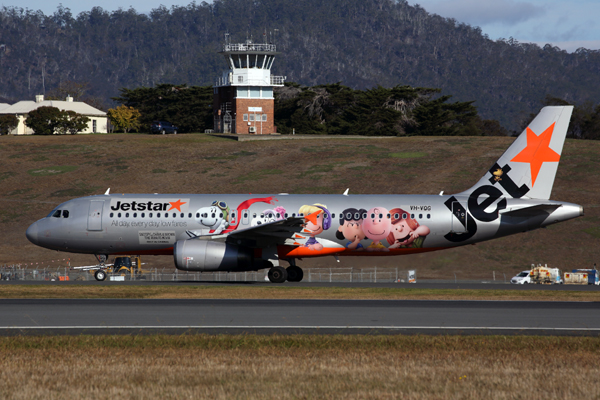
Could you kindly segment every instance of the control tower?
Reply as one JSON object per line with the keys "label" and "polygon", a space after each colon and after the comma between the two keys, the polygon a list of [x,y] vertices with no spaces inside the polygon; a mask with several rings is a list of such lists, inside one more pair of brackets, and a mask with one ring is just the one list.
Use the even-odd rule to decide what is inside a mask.
{"label": "control tower", "polygon": [[274,123],[274,102],[273,87],[278,86],[284,86],[285,76],[271,76],[271,68],[277,53],[275,44],[262,44],[254,43],[249,39],[244,43],[225,43],[221,52],[227,61],[229,69],[223,71],[222,77],[218,79],[214,86],[214,100],[213,104],[214,126],[214,132],[245,134],[272,134],[277,132]]}

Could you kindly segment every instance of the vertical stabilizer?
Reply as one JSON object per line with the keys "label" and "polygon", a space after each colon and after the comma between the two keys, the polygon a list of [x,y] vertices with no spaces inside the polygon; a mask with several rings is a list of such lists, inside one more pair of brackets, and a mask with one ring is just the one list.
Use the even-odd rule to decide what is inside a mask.
{"label": "vertical stabilizer", "polygon": [[480,187],[491,184],[502,192],[506,198],[522,198],[549,199],[552,189],[572,112],[574,106],[549,106],[543,108],[536,117],[477,184],[461,194],[470,194]]}

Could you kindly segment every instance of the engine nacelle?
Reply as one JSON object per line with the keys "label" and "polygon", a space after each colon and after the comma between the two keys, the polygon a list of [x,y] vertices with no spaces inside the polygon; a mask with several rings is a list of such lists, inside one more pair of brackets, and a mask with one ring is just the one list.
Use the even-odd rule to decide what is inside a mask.
{"label": "engine nacelle", "polygon": [[243,271],[256,270],[268,267],[268,262],[261,259],[255,260],[252,255],[251,250],[238,248],[237,246],[220,242],[195,239],[190,239],[186,240],[181,240],[176,242],[173,251],[176,268],[189,271]]}

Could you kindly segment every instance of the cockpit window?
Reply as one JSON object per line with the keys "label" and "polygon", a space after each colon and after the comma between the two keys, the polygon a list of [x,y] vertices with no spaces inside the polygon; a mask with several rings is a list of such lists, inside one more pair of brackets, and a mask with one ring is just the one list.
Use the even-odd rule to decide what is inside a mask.
{"label": "cockpit window", "polygon": [[52,217],[59,218],[61,215],[61,210],[56,210],[52,215]]}
{"label": "cockpit window", "polygon": [[68,218],[69,216],[69,211],[67,210],[63,210],[62,213],[63,218]]}

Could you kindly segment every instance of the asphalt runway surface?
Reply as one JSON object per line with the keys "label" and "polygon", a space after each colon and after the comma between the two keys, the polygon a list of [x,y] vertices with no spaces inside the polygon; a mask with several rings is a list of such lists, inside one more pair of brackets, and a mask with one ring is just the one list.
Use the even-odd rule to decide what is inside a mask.
{"label": "asphalt runway surface", "polygon": [[600,291],[600,286],[592,285],[515,285],[503,283],[460,282],[456,283],[449,281],[432,281],[423,280],[415,284],[407,283],[386,282],[374,283],[348,282],[288,282],[277,284],[265,281],[196,281],[192,280],[162,281],[131,280],[122,282],[108,280],[101,282],[95,280],[83,281],[43,281],[21,280],[14,280],[10,281],[0,281],[0,286],[5,285],[42,285],[65,286],[73,285],[128,286],[142,286],[146,285],[157,286],[262,286],[269,287],[273,286],[290,287],[329,287],[352,288],[406,288],[429,289],[460,289],[483,290],[516,290],[525,291],[529,290],[588,291]]}
{"label": "asphalt runway surface", "polygon": [[146,334],[161,333],[172,334],[195,333],[220,334],[404,334],[464,334],[549,335],[577,335],[600,336],[600,302],[470,301],[382,300],[283,300],[145,299],[1,299],[0,304],[0,335],[107,334]]}

